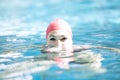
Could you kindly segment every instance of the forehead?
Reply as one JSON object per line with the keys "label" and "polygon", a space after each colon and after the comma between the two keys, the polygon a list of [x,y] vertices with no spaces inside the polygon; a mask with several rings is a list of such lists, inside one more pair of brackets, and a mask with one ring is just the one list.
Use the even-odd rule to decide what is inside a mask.
{"label": "forehead", "polygon": [[49,37],[53,37],[62,36],[65,37],[63,36],[67,37],[70,37],[70,34],[67,32],[63,30],[54,30],[56,31],[51,31],[48,36]]}

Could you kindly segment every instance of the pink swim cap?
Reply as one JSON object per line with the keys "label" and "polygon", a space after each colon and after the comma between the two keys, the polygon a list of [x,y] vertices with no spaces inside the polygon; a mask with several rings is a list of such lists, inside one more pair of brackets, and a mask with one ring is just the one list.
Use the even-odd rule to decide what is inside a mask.
{"label": "pink swim cap", "polygon": [[69,24],[63,20],[61,19],[57,19],[55,20],[52,22],[51,22],[46,31],[46,37],[47,39],[48,35],[51,31],[58,30],[63,30],[69,33],[70,33],[70,34],[72,38],[72,32]]}

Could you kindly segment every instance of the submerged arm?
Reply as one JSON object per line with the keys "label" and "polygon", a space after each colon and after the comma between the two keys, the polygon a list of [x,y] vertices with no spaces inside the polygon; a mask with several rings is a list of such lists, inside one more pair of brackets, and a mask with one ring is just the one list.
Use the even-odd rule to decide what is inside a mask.
{"label": "submerged arm", "polygon": [[[14,46],[7,49],[5,49],[0,53],[7,53],[15,51],[25,50],[29,49],[36,48],[42,49],[43,47],[43,45],[35,45],[23,46],[24,45],[15,47]],[[5,46],[3,47],[7,47],[9,46]]]}
{"label": "submerged arm", "polygon": [[118,48],[114,48],[101,46],[93,46],[90,48],[94,48],[103,49],[110,50],[115,52],[120,53],[120,49]]}
{"label": "submerged arm", "polygon": [[82,50],[85,50],[93,48],[103,49],[110,50],[115,52],[120,53],[120,49],[118,48],[114,48],[101,46],[97,46],[85,45],[82,45],[78,46],[73,46],[74,50],[74,52],[78,52]]}

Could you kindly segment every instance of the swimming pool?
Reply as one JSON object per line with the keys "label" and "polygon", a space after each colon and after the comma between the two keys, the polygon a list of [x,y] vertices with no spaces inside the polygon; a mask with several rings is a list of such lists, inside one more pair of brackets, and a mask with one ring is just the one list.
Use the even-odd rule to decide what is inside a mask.
{"label": "swimming pool", "polygon": [[120,78],[120,53],[111,50],[103,49],[91,49],[94,53],[99,54],[101,54],[104,59],[101,63],[102,64],[96,64],[97,66],[100,65],[102,66],[95,69],[97,70],[95,70],[88,65],[76,64],[70,63],[70,69],[62,69],[55,65],[53,61],[46,61],[48,60],[43,61],[39,60],[39,59],[33,63],[34,57],[40,56],[41,54],[40,50],[39,48],[29,47],[30,46],[38,46],[46,43],[45,38],[45,31],[49,23],[56,18],[62,18],[68,22],[71,26],[73,33],[73,37],[74,45],[87,45],[102,46],[116,48],[120,49],[120,13],[119,8],[120,10],[119,0],[99,0],[101,1],[95,0],[50,0],[49,1],[43,0],[10,0],[12,1],[6,0],[1,0],[0,3],[0,45],[1,43],[0,50],[0,79],[7,80],[119,80]]}

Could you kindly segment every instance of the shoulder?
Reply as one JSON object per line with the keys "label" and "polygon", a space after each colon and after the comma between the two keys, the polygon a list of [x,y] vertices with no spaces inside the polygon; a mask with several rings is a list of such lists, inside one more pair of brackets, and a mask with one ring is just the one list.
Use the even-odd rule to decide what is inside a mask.
{"label": "shoulder", "polygon": [[74,52],[78,52],[84,50],[86,50],[92,47],[89,45],[73,45]]}

